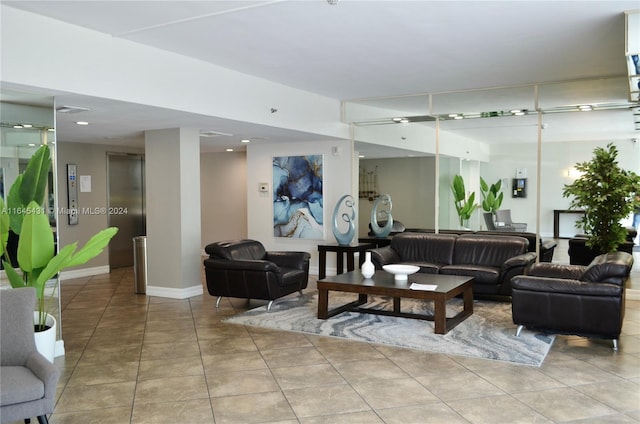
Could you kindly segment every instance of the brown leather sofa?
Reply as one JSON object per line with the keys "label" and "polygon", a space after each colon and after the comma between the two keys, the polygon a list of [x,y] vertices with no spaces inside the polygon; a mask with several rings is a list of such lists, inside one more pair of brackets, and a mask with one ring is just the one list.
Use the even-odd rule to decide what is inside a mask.
{"label": "brown leather sofa", "polygon": [[218,297],[216,304],[217,307],[222,297],[230,297],[251,299],[270,300],[266,309],[270,310],[274,300],[297,291],[301,293],[307,287],[308,281],[310,253],[306,252],[284,251],[266,251],[264,247],[259,241],[251,240],[236,240],[216,242],[205,246],[205,252],[209,254],[209,258],[204,260],[205,277],[209,294]]}
{"label": "brown leather sofa", "polygon": [[511,294],[510,280],[514,276],[520,274],[536,260],[535,253],[527,252],[528,242],[525,238],[474,234],[441,234],[405,232],[395,235],[387,246],[369,250],[376,269],[381,269],[384,264],[410,264],[420,266],[420,272],[471,276],[475,278],[473,287],[474,297],[489,297],[504,300],[509,298]]}
{"label": "brown leather sofa", "polygon": [[[595,257],[603,253],[600,250],[591,248],[586,245],[587,237],[584,235],[579,234],[569,240],[569,245],[568,252],[570,259],[570,264],[577,265],[589,265]],[[627,240],[618,246],[618,251],[626,252],[632,254],[633,252],[634,242],[637,232],[632,226],[627,229]]]}
{"label": "brown leather sofa", "polygon": [[[441,229],[438,233],[445,234],[475,234],[484,235],[507,236],[514,236],[526,238],[529,242],[528,249],[529,252],[536,252],[536,234],[531,232],[501,231],[494,231],[484,230],[480,231],[464,230]],[[558,243],[554,240],[546,240],[540,239],[539,258],[539,262],[552,262],[555,248]],[[407,232],[426,232],[433,233],[436,231],[432,229],[419,229],[408,229]]]}
{"label": "brown leather sofa", "polygon": [[512,307],[513,321],[518,327],[516,334],[519,335],[523,327],[555,333],[612,339],[614,350],[618,349],[618,341],[623,321],[625,309],[625,286],[633,264],[633,256],[625,252],[616,252],[597,256],[588,266],[539,263],[532,265],[528,270],[526,275],[519,275],[512,278]]}

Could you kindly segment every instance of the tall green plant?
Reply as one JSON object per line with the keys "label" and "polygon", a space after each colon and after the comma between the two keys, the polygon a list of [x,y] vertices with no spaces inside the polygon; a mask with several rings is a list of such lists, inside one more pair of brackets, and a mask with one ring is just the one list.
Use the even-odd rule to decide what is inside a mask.
{"label": "tall green plant", "polygon": [[460,226],[465,226],[465,221],[469,220],[473,212],[478,205],[475,202],[475,192],[471,192],[467,197],[463,178],[459,175],[455,175],[452,182],[451,187],[454,197],[454,202],[456,210],[458,214]]}
{"label": "tall green plant", "polygon": [[594,156],[591,161],[577,163],[574,168],[583,174],[572,183],[564,186],[563,191],[563,197],[573,197],[569,208],[584,209],[585,215],[577,222],[588,237],[587,246],[597,249],[603,253],[615,252],[619,245],[625,241],[628,232],[619,222],[631,214],[635,207],[640,206],[640,202],[634,196],[640,192],[640,177],[633,172],[622,169],[617,162],[618,150],[611,142],[605,148],[599,147],[593,150]]}
{"label": "tall green plant", "polygon": [[[100,254],[119,229],[110,227],[101,231],[95,235],[79,250],[77,242],[67,245],[56,254],[54,236],[44,204],[47,177],[51,164],[49,147],[45,145],[40,147],[32,157],[24,173],[19,175],[9,191],[6,208],[4,202],[0,197],[0,239],[4,256],[3,265],[11,286],[15,288],[27,286],[36,288],[39,317],[37,326],[43,330],[46,318],[46,308],[44,297],[46,282],[65,268],[81,265]],[[21,273],[15,270],[8,259],[7,241],[10,230],[19,235],[17,259]]]}
{"label": "tall green plant", "polygon": [[480,186],[482,198],[482,207],[484,211],[489,212],[493,214],[499,209],[502,203],[503,199],[503,194],[501,191],[501,186],[502,182],[499,178],[496,183],[492,184],[489,186],[481,176],[480,181]]}

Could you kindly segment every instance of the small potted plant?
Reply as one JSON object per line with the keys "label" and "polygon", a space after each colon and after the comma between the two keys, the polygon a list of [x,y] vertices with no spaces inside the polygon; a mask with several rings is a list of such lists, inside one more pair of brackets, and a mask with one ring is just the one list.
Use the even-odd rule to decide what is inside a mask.
{"label": "small potted plant", "polygon": [[480,176],[480,187],[482,198],[482,207],[484,211],[494,214],[500,207],[504,198],[501,188],[502,181],[499,178],[496,183],[490,185]]}
{"label": "small potted plant", "polygon": [[[45,331],[47,314],[44,294],[47,281],[55,276],[62,270],[68,267],[82,265],[102,252],[104,248],[118,231],[117,227],[110,227],[94,235],[82,248],[78,249],[78,242],[72,243],[55,252],[55,236],[49,221],[49,216],[44,204],[48,173],[51,166],[51,160],[48,145],[43,145],[32,156],[24,173],[20,174],[9,190],[6,205],[0,196],[0,236],[1,252],[4,257],[3,264],[8,280],[13,288],[29,286],[36,289],[38,319],[34,322],[36,331]],[[20,272],[12,266],[7,246],[9,230],[18,235],[17,261]]]}
{"label": "small potted plant", "polygon": [[640,192],[640,177],[633,172],[622,169],[617,162],[618,151],[614,144],[610,143],[605,148],[599,147],[594,150],[594,157],[589,161],[575,164],[575,168],[583,174],[572,183],[564,186],[563,191],[563,197],[573,197],[570,207],[584,210],[584,216],[578,220],[578,224],[587,235],[586,246],[600,253],[608,253],[616,251],[619,245],[625,242],[628,232],[620,223],[625,218],[629,216],[640,204],[635,195]]}

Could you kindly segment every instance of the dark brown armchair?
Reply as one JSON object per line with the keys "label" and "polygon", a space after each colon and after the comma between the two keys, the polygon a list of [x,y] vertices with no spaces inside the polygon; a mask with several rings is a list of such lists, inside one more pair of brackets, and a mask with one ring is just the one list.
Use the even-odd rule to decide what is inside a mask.
{"label": "dark brown armchair", "polygon": [[617,350],[625,309],[625,286],[633,264],[633,256],[625,252],[616,252],[597,256],[588,266],[545,263],[540,262],[532,265],[526,275],[519,275],[511,278],[512,292],[512,307],[513,321],[518,327],[515,335],[519,335],[524,327],[554,333],[613,339],[613,349]]}
{"label": "dark brown armchair", "polygon": [[264,247],[259,241],[251,240],[219,241],[208,245],[204,249],[209,256],[204,262],[206,282],[209,294],[217,297],[216,307],[218,307],[222,297],[230,297],[252,299],[269,300],[267,310],[270,310],[274,300],[297,291],[301,293],[307,287],[308,279],[310,254],[306,252],[284,251],[266,251]]}

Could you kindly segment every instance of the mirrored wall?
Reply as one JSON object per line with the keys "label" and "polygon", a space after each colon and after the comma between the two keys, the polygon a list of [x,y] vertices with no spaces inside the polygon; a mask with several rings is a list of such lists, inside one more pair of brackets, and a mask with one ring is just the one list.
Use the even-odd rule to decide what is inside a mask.
{"label": "mirrored wall", "polygon": [[[574,164],[591,159],[594,148],[613,143],[618,148],[620,165],[626,169],[640,173],[640,132],[635,129],[634,108],[638,105],[630,102],[626,77],[558,83],[371,99],[346,102],[344,106],[344,121],[353,125],[355,148],[360,155],[360,175],[374,182],[374,193],[391,195],[393,206],[392,215],[409,229],[468,229],[473,231],[494,229],[500,232],[505,222],[488,216],[482,205],[481,179],[490,185],[500,183],[503,199],[500,209],[510,212],[511,221],[542,238],[571,237],[580,231],[574,226],[579,214],[564,213],[569,207],[570,199],[562,196],[563,185],[572,182]],[[478,205],[468,219],[459,220],[451,185],[456,174],[463,177],[467,199],[472,192]],[[374,196],[359,196],[359,237],[366,237]]]}
{"label": "mirrored wall", "polygon": [[[0,115],[0,194],[6,205],[6,199],[12,185],[18,176],[23,173],[33,153],[43,144],[49,145],[52,158],[52,168],[49,173],[46,200],[46,210],[49,216],[49,221],[57,238],[56,201],[56,171],[55,126],[55,107],[53,98],[33,95],[24,92],[9,90],[3,88],[1,92]],[[60,313],[59,279],[53,279],[47,282],[45,293],[45,302],[47,309],[57,320],[57,340],[61,339],[62,329]],[[8,246],[10,257],[17,248],[18,237],[10,233]],[[10,285],[2,269],[0,283],[1,289],[8,289]],[[12,256],[14,267],[18,269],[17,260]]]}

